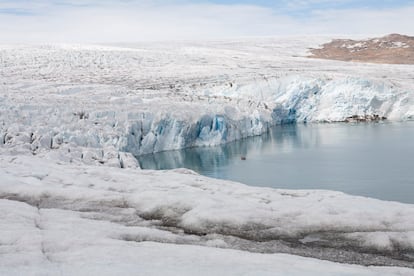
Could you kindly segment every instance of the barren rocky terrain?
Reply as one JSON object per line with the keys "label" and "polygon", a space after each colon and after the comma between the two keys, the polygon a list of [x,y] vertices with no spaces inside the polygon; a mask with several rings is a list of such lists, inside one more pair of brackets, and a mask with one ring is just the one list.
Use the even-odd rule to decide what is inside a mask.
{"label": "barren rocky terrain", "polygon": [[391,34],[383,37],[362,40],[342,39],[335,39],[328,43],[322,45],[322,48],[314,49],[310,50],[313,55],[311,57],[315,58],[339,60],[345,61],[366,62],[392,64],[414,64],[414,37],[397,34]]}

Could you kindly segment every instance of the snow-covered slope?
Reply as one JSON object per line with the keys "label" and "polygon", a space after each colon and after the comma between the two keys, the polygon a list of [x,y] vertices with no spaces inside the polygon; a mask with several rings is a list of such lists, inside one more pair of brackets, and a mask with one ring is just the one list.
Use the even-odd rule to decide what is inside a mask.
{"label": "snow-covered slope", "polygon": [[[49,153],[51,148],[75,160],[82,160],[88,163],[107,163],[105,157],[115,155],[117,151],[129,152],[135,155],[194,146],[213,145],[263,133],[273,124],[289,122],[321,122],[374,119],[403,120],[414,118],[413,88],[414,84],[414,67],[409,65],[356,64],[306,58],[307,49],[327,40],[327,38],[303,38],[299,39],[263,38],[263,39],[198,43],[147,44],[111,46],[54,45],[33,46],[0,46],[0,53],[0,93],[1,123],[0,130],[0,143],[12,147],[24,148],[36,154]],[[120,158],[113,158],[111,164],[121,166]]]}
{"label": "snow-covered slope", "polygon": [[[31,156],[11,156],[4,152],[0,157],[1,166],[0,173],[0,247],[1,251],[0,272],[33,273],[44,270],[49,273],[62,270],[70,274],[104,271],[111,273],[131,269],[143,274],[149,273],[153,274],[166,272],[191,274],[194,270],[212,266],[213,271],[225,272],[234,264],[239,269],[228,273],[252,273],[282,275],[287,273],[327,275],[341,273],[345,275],[372,275],[376,273],[412,275],[414,246],[414,205],[403,204],[350,196],[338,192],[322,191],[296,191],[256,188],[226,181],[210,179],[182,169],[174,171],[147,171],[80,165],[60,165]],[[282,252],[334,261],[370,265],[406,266],[412,269],[390,268],[365,268],[357,266],[342,265],[284,255],[262,255],[254,253],[273,253]],[[253,252],[225,251],[216,248],[242,250]],[[158,265],[146,264],[150,258]]]}

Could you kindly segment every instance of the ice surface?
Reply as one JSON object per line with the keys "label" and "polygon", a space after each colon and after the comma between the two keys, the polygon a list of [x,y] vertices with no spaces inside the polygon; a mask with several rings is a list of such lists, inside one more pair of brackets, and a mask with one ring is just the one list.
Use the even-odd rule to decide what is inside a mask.
{"label": "ice surface", "polygon": [[323,191],[300,191],[278,190],[251,187],[236,183],[207,178],[185,169],[173,171],[148,171],[80,165],[57,164],[53,161],[31,156],[15,156],[4,153],[0,158],[2,166],[0,170],[0,191],[2,218],[0,249],[3,253],[0,266],[22,265],[27,262],[31,264],[70,262],[73,255],[96,246],[119,248],[121,244],[140,243],[146,241],[161,243],[193,245],[243,250],[259,253],[289,253],[335,261],[371,265],[393,265],[413,267],[414,237],[414,205],[350,196],[339,192]]}
{"label": "ice surface", "polygon": [[[217,42],[97,46],[93,45],[4,45],[0,47],[0,274],[130,274],[138,271],[143,274],[215,274],[328,275],[413,275],[414,237],[414,206],[351,196],[331,191],[292,191],[255,188],[236,183],[206,178],[187,170],[165,171],[140,171],[134,155],[195,146],[215,145],[263,133],[275,124],[294,122],[324,122],[373,119],[408,120],[414,117],[413,96],[414,67],[409,65],[356,64],[307,58],[307,48],[320,44],[328,38],[276,38]],[[279,254],[287,253],[339,262],[368,265],[405,266],[409,268],[364,267]]]}
{"label": "ice surface", "polygon": [[[195,146],[215,145],[266,132],[273,124],[295,122],[322,122],[345,121],[352,117],[366,119],[385,117],[389,120],[403,120],[412,119],[414,115],[413,87],[414,67],[409,65],[358,64],[306,58],[307,48],[326,42],[327,38],[266,38],[253,40],[174,43],[166,45],[160,43],[110,46],[54,45],[0,46],[1,117],[0,142],[17,150],[49,155],[51,149],[75,162],[106,164],[105,153],[114,150],[136,155]],[[120,159],[112,154],[108,164],[121,166]]]}

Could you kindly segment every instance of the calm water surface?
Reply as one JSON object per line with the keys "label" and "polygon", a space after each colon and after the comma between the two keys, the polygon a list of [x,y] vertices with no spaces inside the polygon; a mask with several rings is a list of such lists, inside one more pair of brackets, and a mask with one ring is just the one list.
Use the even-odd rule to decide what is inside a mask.
{"label": "calm water surface", "polygon": [[[278,126],[273,128],[270,132],[259,137],[250,138],[216,147],[195,148],[154,154],[138,157],[141,165],[144,169],[168,169],[186,167],[206,176],[237,181],[253,186],[260,186],[289,189],[325,189],[341,191],[351,194],[410,203],[414,203],[414,122],[396,123],[346,124],[317,124]],[[246,160],[241,160],[241,156],[245,156]]]}

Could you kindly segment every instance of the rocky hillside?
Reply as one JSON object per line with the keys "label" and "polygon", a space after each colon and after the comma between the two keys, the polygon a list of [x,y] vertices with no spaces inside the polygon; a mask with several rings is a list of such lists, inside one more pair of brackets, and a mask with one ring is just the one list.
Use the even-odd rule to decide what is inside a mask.
{"label": "rocky hillside", "polygon": [[380,63],[395,64],[414,64],[414,37],[397,34],[391,34],[380,38],[375,38],[364,40],[336,39],[323,45],[322,48],[310,50],[313,55],[310,57],[325,59],[348,61]]}

